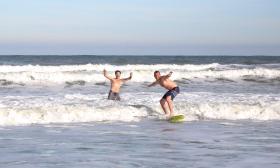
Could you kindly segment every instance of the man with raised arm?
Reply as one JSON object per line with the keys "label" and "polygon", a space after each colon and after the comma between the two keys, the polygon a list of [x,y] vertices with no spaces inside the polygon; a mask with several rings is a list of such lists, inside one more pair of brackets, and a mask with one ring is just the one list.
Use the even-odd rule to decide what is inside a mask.
{"label": "man with raised arm", "polygon": [[176,95],[180,93],[180,90],[176,83],[169,79],[171,76],[173,72],[170,72],[169,74],[161,76],[161,75],[159,71],[155,71],[154,74],[154,78],[157,80],[148,86],[149,87],[154,86],[158,84],[168,90],[164,95],[160,101],[161,106],[167,118],[169,118],[173,116],[174,115],[173,106],[173,100],[176,96]]}
{"label": "man with raised arm", "polygon": [[106,78],[110,80],[111,84],[111,88],[108,95],[108,99],[111,100],[116,100],[120,101],[120,97],[119,94],[121,85],[125,82],[129,80],[131,80],[132,76],[132,73],[130,73],[130,77],[126,78],[122,78],[122,79],[120,78],[121,74],[121,71],[117,70],[115,72],[115,78],[113,78],[109,76],[108,75],[106,70],[104,69],[103,73]]}

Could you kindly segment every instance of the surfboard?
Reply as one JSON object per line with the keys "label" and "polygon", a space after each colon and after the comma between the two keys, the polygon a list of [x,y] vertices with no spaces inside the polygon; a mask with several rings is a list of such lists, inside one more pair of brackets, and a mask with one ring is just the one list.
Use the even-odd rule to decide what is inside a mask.
{"label": "surfboard", "polygon": [[178,115],[175,115],[173,116],[169,119],[168,120],[169,122],[174,123],[179,123],[184,121],[185,116],[182,114]]}

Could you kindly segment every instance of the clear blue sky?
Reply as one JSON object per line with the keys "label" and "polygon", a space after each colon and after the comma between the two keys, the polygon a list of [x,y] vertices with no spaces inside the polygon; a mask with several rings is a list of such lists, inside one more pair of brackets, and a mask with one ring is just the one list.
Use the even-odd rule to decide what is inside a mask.
{"label": "clear blue sky", "polygon": [[0,54],[138,54],[149,54],[166,55],[170,54],[191,55],[256,55],[280,55],[280,0],[1,0],[0,5]]}

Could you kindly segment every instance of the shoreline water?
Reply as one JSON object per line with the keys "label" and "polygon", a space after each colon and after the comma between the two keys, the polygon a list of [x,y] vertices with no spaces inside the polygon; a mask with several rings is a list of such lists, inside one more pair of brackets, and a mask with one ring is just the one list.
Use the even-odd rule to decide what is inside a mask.
{"label": "shoreline water", "polygon": [[177,124],[173,124],[163,121],[158,121],[144,120],[140,122],[98,123],[57,124],[8,127],[1,127],[0,152],[1,156],[0,161],[0,167],[19,167],[23,168],[38,167],[128,167],[176,167],[180,168],[188,166],[195,167],[268,167],[273,168],[279,167],[280,148],[278,131],[280,127],[279,122],[221,121],[202,121],[188,122]]}

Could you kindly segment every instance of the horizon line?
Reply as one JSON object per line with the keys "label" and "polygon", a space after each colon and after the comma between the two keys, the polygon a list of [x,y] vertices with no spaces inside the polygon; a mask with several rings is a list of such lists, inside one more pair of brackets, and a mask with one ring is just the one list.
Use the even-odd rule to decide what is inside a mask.
{"label": "horizon line", "polygon": [[272,57],[276,57],[280,56],[280,55],[269,55],[259,54],[261,55],[254,54],[250,55],[246,54],[242,55],[238,54],[235,55],[227,54],[228,55],[222,54],[213,55],[215,54],[208,55],[200,54],[195,54],[191,55],[187,54],[0,54],[0,56],[176,56],[180,57],[203,56],[226,56],[224,57],[231,56],[242,57],[246,56],[250,57],[252,56],[259,57],[263,56]]}

